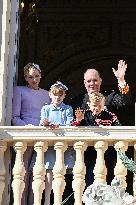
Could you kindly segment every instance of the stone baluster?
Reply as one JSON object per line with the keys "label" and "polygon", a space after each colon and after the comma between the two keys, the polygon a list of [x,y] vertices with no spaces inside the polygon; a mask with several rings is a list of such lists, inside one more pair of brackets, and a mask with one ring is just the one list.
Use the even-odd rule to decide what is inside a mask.
{"label": "stone baluster", "polygon": [[[117,178],[122,180],[122,188],[126,189],[127,185],[126,180],[127,170],[123,164],[121,159],[120,159],[117,151],[117,161],[116,165],[114,169],[114,173],[115,177],[113,178]],[[126,142],[120,141],[116,143],[114,147],[116,151],[121,150],[121,152],[125,153],[126,150],[127,152],[128,147],[128,143]]]}
{"label": "stone baluster", "polygon": [[66,168],[64,164],[64,152],[67,148],[67,147],[66,143],[62,142],[57,142],[56,144],[55,142],[54,148],[56,151],[56,160],[53,170],[53,175],[54,179],[52,184],[54,195],[54,205],[61,205],[62,199],[62,197],[66,183],[65,184],[64,176],[66,173]]}
{"label": "stone baluster", "polygon": [[107,143],[103,141],[99,141],[95,143],[95,146],[94,146],[97,152],[97,154],[96,163],[93,171],[94,175],[95,182],[94,180],[94,182],[106,183],[106,181],[107,169],[105,165],[104,154],[108,147],[108,143]]}
{"label": "stone baluster", "polygon": [[14,149],[16,153],[15,164],[13,170],[13,180],[12,185],[14,197],[14,205],[21,205],[21,200],[23,191],[25,187],[24,178],[26,172],[25,169],[23,159],[23,155],[27,147],[25,142],[16,142],[14,145]]}
{"label": "stone baluster", "polygon": [[[136,174],[134,174],[133,185],[133,195],[136,196]],[[135,149],[134,154],[134,161],[136,161],[136,144],[134,144],[134,151]],[[135,104],[136,106],[136,103]]]}
{"label": "stone baluster", "polygon": [[33,168],[33,178],[32,187],[34,195],[34,205],[41,205],[42,194],[44,189],[45,189],[45,177],[46,171],[44,161],[44,152],[46,152],[48,147],[48,146],[47,142],[46,142],[39,141],[35,143],[34,148],[34,149],[36,152],[37,153],[36,160],[35,164]]}
{"label": "stone baluster", "polygon": [[6,171],[4,163],[4,152],[6,151],[7,147],[7,143],[5,142],[0,142],[0,204],[2,204],[2,197],[5,186],[5,179]]}
{"label": "stone baluster", "polygon": [[74,179],[72,183],[72,186],[74,191],[75,205],[82,205],[82,196],[85,186],[85,178],[86,168],[84,162],[84,151],[86,150],[87,146],[85,142],[79,141],[74,144],[74,148],[76,152],[76,159],[75,164],[73,170],[74,177],[73,177]]}

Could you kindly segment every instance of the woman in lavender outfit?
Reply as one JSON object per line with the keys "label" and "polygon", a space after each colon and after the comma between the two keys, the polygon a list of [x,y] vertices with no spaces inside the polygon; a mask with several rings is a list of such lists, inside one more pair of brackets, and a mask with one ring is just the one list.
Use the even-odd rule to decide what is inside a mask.
{"label": "woman in lavender outfit", "polygon": [[[39,85],[41,77],[41,70],[39,66],[39,65],[32,63],[28,63],[24,68],[24,77],[27,84],[26,86],[18,86],[14,87],[13,98],[12,118],[12,122],[13,126],[24,126],[32,124],[30,125],[38,126],[40,122],[40,112],[42,107],[46,104],[50,104],[50,100],[48,92],[46,90],[39,88]],[[33,148],[29,146],[24,154],[24,163],[26,171],[25,180],[25,189],[23,193],[22,201],[21,205],[27,205],[27,197],[29,182],[29,166],[31,162],[33,152]]]}

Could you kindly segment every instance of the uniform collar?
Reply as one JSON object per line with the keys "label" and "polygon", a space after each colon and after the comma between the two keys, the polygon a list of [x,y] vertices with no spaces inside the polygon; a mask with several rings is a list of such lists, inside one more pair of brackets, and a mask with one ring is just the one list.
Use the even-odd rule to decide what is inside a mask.
{"label": "uniform collar", "polygon": [[51,110],[64,110],[64,105],[66,105],[62,102],[59,106],[56,107],[51,104],[50,105]]}

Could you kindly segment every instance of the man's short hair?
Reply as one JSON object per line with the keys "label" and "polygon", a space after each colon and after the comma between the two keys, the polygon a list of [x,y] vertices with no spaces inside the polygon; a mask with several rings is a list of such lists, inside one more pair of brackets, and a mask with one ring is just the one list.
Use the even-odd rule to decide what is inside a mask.
{"label": "man's short hair", "polygon": [[98,74],[101,79],[102,77],[102,72],[94,67],[89,67],[91,68],[87,68],[84,73],[84,75],[90,70],[95,70]]}

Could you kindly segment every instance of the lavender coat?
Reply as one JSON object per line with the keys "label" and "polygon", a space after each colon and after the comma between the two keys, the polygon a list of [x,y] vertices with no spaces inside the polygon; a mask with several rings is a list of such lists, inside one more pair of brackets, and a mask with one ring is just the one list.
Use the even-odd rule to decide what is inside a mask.
{"label": "lavender coat", "polygon": [[44,90],[45,89],[34,90],[25,86],[16,86],[15,88],[14,86],[13,99],[12,118],[12,124],[15,126],[22,126],[30,124],[38,126],[40,121],[40,116],[41,108],[46,104],[50,104],[50,100],[49,96],[48,91]]}

